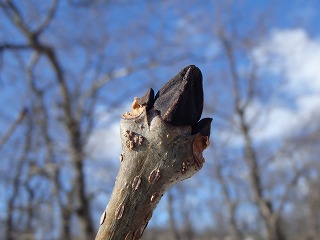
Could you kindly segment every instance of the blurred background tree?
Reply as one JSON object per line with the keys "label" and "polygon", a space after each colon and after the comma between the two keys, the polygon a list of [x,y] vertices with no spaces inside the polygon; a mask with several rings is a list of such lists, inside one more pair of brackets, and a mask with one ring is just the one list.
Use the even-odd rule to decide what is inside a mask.
{"label": "blurred background tree", "polygon": [[119,116],[128,110],[133,97],[140,96],[150,87],[156,90],[186,65],[195,64],[203,71],[205,91],[205,116],[213,116],[212,145],[206,152],[206,164],[196,177],[176,186],[162,200],[145,233],[144,239],[320,239],[320,233],[320,123],[320,75],[318,69],[320,65],[320,54],[318,1],[178,1],[82,0],[20,1],[0,0],[0,99],[2,106],[0,113],[0,235],[5,239],[92,239],[97,231],[100,216],[110,196],[118,166],[118,157],[121,151],[118,126]]}

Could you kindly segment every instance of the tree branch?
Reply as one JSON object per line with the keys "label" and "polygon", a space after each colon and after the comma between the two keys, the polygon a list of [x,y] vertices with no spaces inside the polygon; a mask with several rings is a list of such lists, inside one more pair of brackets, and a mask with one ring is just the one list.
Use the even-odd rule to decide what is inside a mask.
{"label": "tree branch", "polygon": [[[154,100],[153,95],[153,89],[149,90],[142,98],[135,98],[132,107],[132,111],[123,115],[120,124],[120,132],[123,152],[120,156],[120,167],[115,185],[109,204],[101,217],[100,226],[96,240],[117,239],[133,240],[140,239],[160,199],[169,188],[176,183],[192,176],[201,169],[204,162],[202,155],[203,150],[209,145],[211,119],[203,119],[199,122],[195,121],[186,125],[182,122],[194,120],[188,116],[194,114],[194,110],[190,106],[191,102],[183,101],[187,96],[194,101],[203,94],[202,89],[202,78],[200,70],[194,66],[188,66],[164,86],[158,93]],[[195,112],[202,111],[202,105],[197,103]],[[173,90],[180,93],[173,99],[171,98]],[[183,118],[181,114],[181,109],[185,110]]]}
{"label": "tree branch", "polygon": [[291,180],[288,184],[282,197],[280,200],[279,208],[278,209],[275,213],[276,220],[279,218],[282,212],[285,205],[286,204],[289,197],[289,195],[292,190],[296,185],[301,176],[305,173],[306,169],[305,168],[301,168],[303,169],[297,170],[294,174],[294,175]]}
{"label": "tree branch", "polygon": [[6,3],[4,3],[0,2],[0,5],[3,9],[5,13],[12,22],[13,23],[29,38],[31,37],[31,32],[29,28],[25,25],[21,14],[19,10],[16,6],[11,0],[7,0]]}
{"label": "tree branch", "polygon": [[8,140],[15,130],[19,125],[22,121],[26,115],[27,113],[27,108],[23,108],[25,109],[22,109],[18,117],[17,118],[3,135],[0,139],[0,151],[3,146]]}
{"label": "tree branch", "polygon": [[45,20],[43,22],[38,28],[36,31],[36,35],[40,35],[47,27],[50,23],[53,18],[54,18],[57,8],[59,0],[54,0],[50,9],[47,15],[46,16]]}

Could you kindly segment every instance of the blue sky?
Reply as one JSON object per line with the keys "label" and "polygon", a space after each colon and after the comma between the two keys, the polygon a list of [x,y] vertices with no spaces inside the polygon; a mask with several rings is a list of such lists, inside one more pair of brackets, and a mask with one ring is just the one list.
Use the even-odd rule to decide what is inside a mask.
{"label": "blue sky", "polygon": [[[315,0],[305,1],[300,0],[290,1],[252,1],[231,1],[231,10],[227,8],[218,11],[219,1],[168,1],[148,4],[141,0],[130,4],[114,3],[106,7],[99,4],[90,10],[83,8],[72,8],[65,3],[61,3],[56,18],[41,38],[44,42],[56,46],[68,80],[68,84],[72,87],[78,84],[83,90],[94,81],[103,78],[106,73],[115,72],[153,60],[160,62],[159,66],[149,69],[143,69],[110,81],[101,91],[96,111],[96,128],[91,137],[88,145],[89,157],[95,163],[87,169],[89,182],[106,182],[112,185],[118,164],[118,157],[121,150],[119,134],[119,116],[129,110],[133,97],[140,96],[151,86],[156,91],[182,68],[189,64],[196,64],[203,72],[207,110],[203,116],[213,116],[212,143],[217,146],[224,141],[236,149],[242,142],[242,138],[212,111],[211,107],[218,103],[225,110],[230,111],[230,83],[220,74],[221,70],[227,69],[220,44],[214,34],[219,18],[228,32],[232,32],[232,21],[238,37],[254,40],[253,47],[238,52],[237,59],[241,71],[245,72],[250,66],[249,60],[254,61],[259,69],[259,73],[265,84],[277,90],[272,94],[264,93],[268,101],[256,99],[251,106],[249,118],[260,115],[254,130],[257,143],[271,142],[283,137],[307,123],[320,106],[320,59],[320,16],[318,12],[320,2]],[[0,137],[25,103],[31,99],[25,88],[26,77],[19,64],[15,59],[16,55],[6,51],[2,53],[0,80],[0,100],[3,104],[0,122]],[[5,42],[20,43],[25,40],[0,12],[0,44]],[[218,186],[209,181],[188,195],[190,206],[195,206],[203,199],[209,199],[208,194],[219,194]],[[52,82],[52,72],[45,61],[41,61],[36,72],[39,86],[51,87]],[[206,166],[194,179],[188,180],[186,186],[199,185],[210,171]],[[56,112],[57,88],[51,88],[47,97],[48,105],[52,107],[52,113]],[[158,211],[160,222],[166,223],[167,216],[160,213],[165,211],[165,198]],[[20,55],[23,63],[28,63],[32,53],[28,51]],[[107,194],[103,193],[98,198],[103,209],[106,202]],[[212,150],[206,150],[207,162],[212,160]],[[26,14],[33,27],[39,19],[34,19]],[[257,21],[258,14],[264,20],[260,27]],[[36,5],[46,8],[42,1],[34,1]],[[95,175],[91,178],[90,168],[96,169]],[[105,168],[110,168],[110,174],[106,177]],[[114,110],[110,107],[114,104],[118,108]],[[174,62],[169,61],[176,58]]]}

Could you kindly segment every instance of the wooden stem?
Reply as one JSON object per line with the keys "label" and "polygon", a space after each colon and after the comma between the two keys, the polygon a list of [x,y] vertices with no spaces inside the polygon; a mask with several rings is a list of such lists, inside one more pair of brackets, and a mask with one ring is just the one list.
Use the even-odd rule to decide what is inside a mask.
{"label": "wooden stem", "polygon": [[133,112],[124,114],[120,123],[122,147],[122,153],[120,156],[120,167],[112,195],[109,203],[106,209],[101,216],[100,227],[96,239],[99,240],[119,239],[132,240],[140,239],[158,203],[163,195],[171,186],[180,181],[192,176],[202,167],[204,160],[202,153],[205,148],[209,145],[209,136],[203,136],[199,133],[192,135],[192,131],[191,126],[174,126],[164,121],[159,115],[158,111],[152,109],[147,112],[145,106],[137,105],[135,100],[133,106]]}

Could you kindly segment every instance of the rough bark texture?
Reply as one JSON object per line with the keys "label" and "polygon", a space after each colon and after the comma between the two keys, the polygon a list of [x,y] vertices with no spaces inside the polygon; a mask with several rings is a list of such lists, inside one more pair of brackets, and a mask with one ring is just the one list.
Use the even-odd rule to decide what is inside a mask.
{"label": "rough bark texture", "polygon": [[[173,185],[178,182],[192,176],[202,167],[204,160],[202,153],[205,148],[209,145],[209,137],[208,130],[202,131],[207,128],[211,123],[211,119],[206,120],[207,124],[197,130],[199,132],[192,131],[192,126],[188,125],[179,126],[173,125],[162,118],[160,112],[154,108],[149,109],[150,105],[142,103],[141,99],[135,98],[132,107],[132,111],[123,115],[120,124],[120,130],[122,145],[122,152],[120,156],[120,167],[113,192],[109,203],[106,209],[102,214],[100,223],[100,227],[96,239],[100,240],[119,239],[131,240],[140,239],[151,217],[153,212],[164,193]],[[197,94],[197,91],[189,93],[187,94]],[[147,99],[150,99],[150,94],[147,93]],[[202,76],[201,78],[201,92],[202,90]],[[192,70],[195,66],[189,66]]]}

